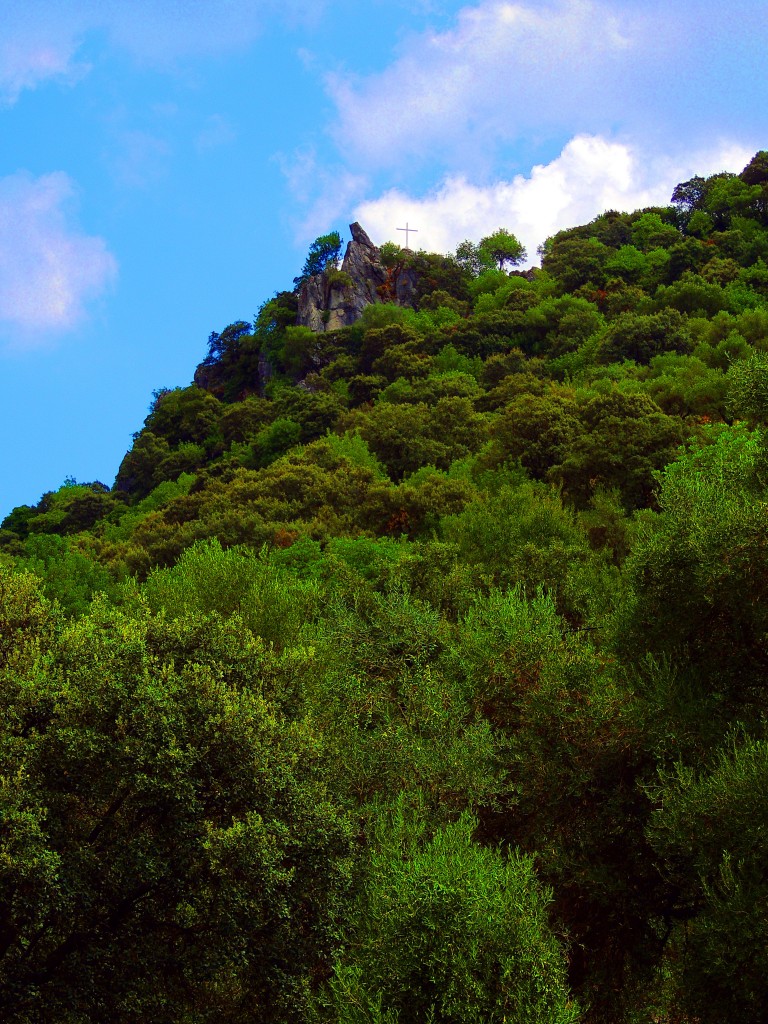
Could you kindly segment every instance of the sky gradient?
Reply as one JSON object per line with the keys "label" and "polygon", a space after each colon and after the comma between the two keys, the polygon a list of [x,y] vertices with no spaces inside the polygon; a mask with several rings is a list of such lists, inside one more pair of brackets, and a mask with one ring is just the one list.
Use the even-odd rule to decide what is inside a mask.
{"label": "sky gradient", "polygon": [[396,238],[406,221],[419,229],[415,245],[443,253],[504,225],[522,239],[531,254],[555,230],[587,221],[607,208],[630,209],[668,201],[674,184],[696,173],[741,169],[757,149],[768,148],[768,9],[762,0],[671,5],[635,0],[458,3],[439,0],[321,0],[310,5],[294,0],[24,0],[0,0],[0,430],[0,516],[73,478],[111,484],[121,459],[143,421],[154,389],[188,384],[211,331],[252,316],[275,291],[291,286],[314,237],[358,219],[377,243]]}

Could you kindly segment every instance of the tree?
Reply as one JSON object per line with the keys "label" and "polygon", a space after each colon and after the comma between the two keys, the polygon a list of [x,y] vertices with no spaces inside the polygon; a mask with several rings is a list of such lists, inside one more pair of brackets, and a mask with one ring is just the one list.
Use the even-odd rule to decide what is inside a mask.
{"label": "tree", "polygon": [[322,273],[328,265],[335,266],[338,262],[341,253],[342,241],[340,234],[335,230],[325,235],[319,236],[311,245],[300,276],[294,279],[294,285],[298,288],[309,277]]}
{"label": "tree", "polygon": [[746,358],[733,362],[728,371],[728,410],[737,417],[746,420],[750,426],[765,425],[768,421],[768,358],[763,352],[756,352]]}
{"label": "tree", "polygon": [[678,184],[672,193],[671,202],[684,214],[689,214],[702,208],[706,193],[706,179],[700,176],[695,176],[691,179]]}
{"label": "tree", "polygon": [[405,254],[404,250],[395,242],[389,241],[382,244],[379,248],[379,257],[383,265],[388,268],[393,268],[399,264],[403,259]]}
{"label": "tree", "polygon": [[469,240],[464,240],[457,248],[455,254],[455,259],[458,265],[470,273],[474,277],[478,276],[482,268],[482,264],[479,251],[479,247]]}
{"label": "tree", "polygon": [[739,176],[743,182],[751,186],[759,186],[760,191],[755,200],[754,204],[763,224],[768,224],[768,151],[762,150],[755,155]]}
{"label": "tree", "polygon": [[259,345],[250,323],[238,321],[224,328],[221,333],[211,332],[208,341],[208,354],[193,374],[195,384],[223,401],[239,401],[248,394],[258,390],[263,385],[259,372]]}
{"label": "tree", "polygon": [[481,263],[497,265],[499,270],[504,270],[506,263],[513,267],[526,259],[527,253],[521,242],[510,232],[503,228],[499,228],[496,232],[481,239],[478,250]]}
{"label": "tree", "polygon": [[764,1021],[768,993],[768,916],[768,884],[765,877],[764,837],[768,823],[764,794],[768,768],[768,743],[734,730],[702,772],[678,763],[673,770],[661,772],[658,806],[649,823],[648,834],[665,874],[677,888],[676,922],[672,930],[667,964],[673,1015],[664,1019],[693,1020],[714,1024],[728,1020],[754,1024]]}
{"label": "tree", "polygon": [[677,309],[665,309],[661,312],[648,315],[639,315],[629,312],[621,314],[608,327],[600,341],[596,356],[600,362],[609,363],[630,359],[641,364],[647,364],[656,356],[665,352],[687,353],[693,346],[686,319]]}
{"label": "tree", "polygon": [[252,324],[242,321],[238,321],[229,325],[221,333],[213,331],[209,336],[208,343],[208,354],[202,363],[206,366],[214,365],[233,356],[236,351],[240,338],[250,333]]}
{"label": "tree", "polygon": [[741,173],[739,177],[749,185],[761,185],[768,182],[768,151],[763,150],[757,152]]}
{"label": "tree", "polygon": [[351,844],[348,820],[326,794],[317,736],[301,723],[288,723],[263,696],[261,682],[271,655],[236,616],[131,617],[100,603],[89,616],[65,628],[30,586],[31,578],[0,571],[0,693],[4,710],[0,731],[0,811],[4,824],[0,837],[0,1017],[11,1024],[46,1024],[92,1020],[258,1024],[306,1021],[309,989],[330,967],[337,918],[346,897]]}
{"label": "tree", "polygon": [[351,958],[338,964],[331,984],[333,1019],[341,1024],[423,1024],[429,1020],[443,1024],[473,1024],[506,1020],[524,1024],[576,1024],[581,1014],[566,988],[563,952],[547,921],[548,892],[537,883],[532,858],[479,847],[471,838],[476,824],[467,814],[427,838],[424,821],[398,801],[388,822],[386,816],[374,829],[368,884],[362,899]]}
{"label": "tree", "polygon": [[570,237],[565,233],[561,233],[546,241],[541,248],[542,258],[542,268],[556,280],[563,292],[574,291],[582,285],[589,284],[597,288],[604,284],[605,276],[605,265],[613,251],[595,238],[582,238]]}
{"label": "tree", "polygon": [[765,484],[766,451],[762,434],[738,424],[728,429],[719,424],[702,432],[702,438],[660,474],[659,514],[642,519],[640,530],[626,567],[632,597],[617,619],[617,643],[634,658],[649,652],[655,657],[671,659],[680,677],[679,684],[703,729],[711,728],[717,716],[737,708],[742,716],[754,701],[763,706],[768,659],[768,580],[765,535]]}
{"label": "tree", "polygon": [[560,485],[568,499],[585,508],[597,487],[616,489],[628,510],[652,504],[656,473],[670,460],[683,438],[682,424],[678,418],[665,415],[648,395],[634,394],[615,388],[611,391],[595,395],[580,408],[578,414],[584,428],[566,448],[559,462],[548,472],[548,479]]}

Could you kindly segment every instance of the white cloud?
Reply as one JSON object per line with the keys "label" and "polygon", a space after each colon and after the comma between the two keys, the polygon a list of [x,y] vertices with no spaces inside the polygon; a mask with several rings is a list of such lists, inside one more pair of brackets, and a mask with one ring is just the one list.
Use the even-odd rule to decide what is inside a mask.
{"label": "white cloud", "polygon": [[84,235],[69,217],[67,207],[74,193],[73,183],[65,173],[57,172],[36,178],[20,173],[0,179],[0,319],[7,335],[13,334],[19,343],[29,343],[51,334],[63,332],[75,326],[84,318],[86,303],[101,294],[116,275],[116,262],[101,238]]}
{"label": "white cloud", "polygon": [[518,175],[510,181],[499,181],[486,187],[475,185],[463,177],[447,178],[437,189],[420,198],[395,189],[358,205],[354,214],[375,241],[399,240],[397,229],[408,221],[419,230],[418,245],[430,251],[451,252],[465,238],[476,241],[501,226],[513,231],[528,249],[530,261],[535,261],[537,247],[557,230],[588,222],[607,209],[630,211],[650,205],[666,205],[676,184],[697,174],[707,175],[722,170],[741,171],[755,151],[724,141],[705,151],[691,153],[679,160],[642,153],[636,146],[599,137],[582,135],[574,137],[552,163],[534,166],[529,176]]}
{"label": "white cloud", "polygon": [[616,6],[595,0],[556,0],[548,5],[502,0],[485,0],[459,12],[455,26],[447,32],[423,34],[410,39],[400,56],[389,68],[364,80],[330,76],[327,86],[339,110],[334,135],[338,144],[351,158],[373,166],[389,166],[410,159],[445,157],[450,150],[456,164],[482,163],[484,152],[527,133],[566,128],[583,130],[585,116],[615,118],[627,104],[626,64],[643,62],[643,53],[649,54],[647,19],[625,13],[620,20],[614,12]]}
{"label": "white cloud", "polygon": [[33,88],[46,79],[54,78],[74,80],[86,70],[85,65],[78,63],[75,56],[78,45],[79,21],[71,26],[59,24],[55,18],[47,26],[43,19],[38,20],[27,11],[19,13],[18,18],[4,19],[3,33],[0,42],[0,103],[13,104],[23,90]]}

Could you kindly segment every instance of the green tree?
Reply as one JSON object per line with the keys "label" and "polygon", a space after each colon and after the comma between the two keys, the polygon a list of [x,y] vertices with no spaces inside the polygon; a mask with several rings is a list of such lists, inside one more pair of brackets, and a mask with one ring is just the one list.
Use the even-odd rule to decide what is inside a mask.
{"label": "green tree", "polygon": [[561,462],[574,440],[584,429],[577,415],[577,405],[571,394],[562,394],[552,388],[548,392],[540,395],[529,393],[528,388],[511,400],[503,410],[493,427],[494,446],[491,455],[500,462],[506,459],[519,460],[523,467],[535,478],[544,480],[551,467]]}
{"label": "green tree", "polygon": [[761,703],[768,660],[765,638],[768,630],[764,534],[766,453],[762,434],[739,425],[729,428],[719,424],[703,432],[702,439],[668,465],[660,477],[659,514],[640,519],[638,538],[626,565],[631,598],[617,618],[617,643],[627,658],[650,652],[657,658],[671,659],[699,728],[706,731],[737,711],[744,716]]}
{"label": "green tree", "polygon": [[202,444],[217,431],[220,416],[223,411],[221,403],[211,394],[195,385],[189,387],[169,390],[165,389],[156,394],[150,412],[145,421],[145,428],[158,437],[165,438],[172,447],[185,442]]}
{"label": "green tree", "polygon": [[299,277],[293,279],[297,289],[307,278],[321,273],[329,266],[334,266],[338,263],[342,246],[342,240],[340,235],[336,230],[315,239],[310,246],[307,257]]}
{"label": "green tree", "polygon": [[97,1020],[269,1022],[306,1021],[308,998],[315,978],[328,970],[347,884],[350,850],[350,827],[324,789],[317,737],[299,724],[287,725],[259,692],[265,652],[238,620],[199,615],[171,622],[141,614],[135,619],[101,605],[78,623],[62,628],[29,589],[28,577],[0,574],[0,634],[5,646],[0,682],[4,713],[0,733],[0,808],[3,818],[0,860],[0,1014],[10,1024]]}
{"label": "green tree", "polygon": [[548,479],[562,486],[565,496],[581,507],[586,507],[596,488],[615,489],[620,493],[625,506],[629,510],[652,505],[657,474],[673,457],[684,436],[680,421],[663,413],[651,398],[643,394],[631,394],[617,388],[587,400],[578,413],[584,428],[564,450],[559,461],[548,473]]}
{"label": "green tree", "polygon": [[522,244],[508,229],[500,228],[493,233],[481,239],[478,248],[478,254],[481,264],[494,265],[500,270],[504,270],[507,265],[514,266],[522,262],[526,258],[527,252]]}
{"label": "green tree", "polygon": [[572,238],[556,235],[542,246],[542,268],[556,280],[562,291],[573,291],[584,285],[590,285],[596,288],[601,287],[605,280],[605,265],[613,251],[595,238]]}
{"label": "green tree", "polygon": [[678,184],[672,192],[671,203],[686,215],[702,208],[706,193],[706,179],[700,176],[695,176],[691,179]]}
{"label": "green tree", "polygon": [[[558,616],[551,596],[539,590],[528,597],[518,587],[478,597],[460,623],[450,655],[474,702],[493,723],[505,788],[493,804],[479,810],[482,839],[535,854],[539,876],[553,889],[552,919],[569,937],[569,980],[588,1005],[587,1020],[609,1024],[632,1019],[633,1002],[646,987],[661,950],[656,921],[668,895],[642,833],[652,806],[640,785],[652,772],[643,709],[621,674],[592,642],[593,630],[573,630],[572,617]],[[607,582],[604,575],[594,580],[595,590]]]}
{"label": "green tree", "polygon": [[138,498],[146,497],[163,478],[158,471],[161,464],[171,453],[170,446],[165,438],[159,437],[149,430],[143,430],[135,436],[132,447],[122,459],[115,482],[115,488]]}
{"label": "green tree", "polygon": [[537,884],[531,859],[477,846],[471,839],[475,823],[468,815],[429,836],[416,814],[401,800],[373,832],[367,887],[361,901],[351,956],[338,963],[331,985],[331,1019],[343,1024],[423,1024],[471,1024],[507,1020],[522,1024],[575,1024],[581,1017],[565,986],[563,954],[547,925],[548,893]]}
{"label": "green tree", "polygon": [[728,371],[727,378],[729,411],[737,417],[746,420],[751,427],[768,425],[768,355],[757,351],[747,358],[734,361]]}
{"label": "green tree", "polygon": [[405,252],[399,244],[393,241],[389,241],[382,244],[379,248],[379,257],[383,265],[388,268],[395,268],[405,257]]}
{"label": "green tree", "polygon": [[198,387],[227,402],[238,401],[262,389],[265,383],[261,378],[259,343],[250,323],[237,321],[224,329],[221,333],[212,332],[208,341],[208,354],[195,371],[194,382]]}
{"label": "green tree", "polygon": [[456,248],[455,259],[457,264],[470,273],[473,277],[477,277],[481,271],[482,267],[482,261],[478,246],[470,240],[465,240]]}
{"label": "green tree", "polygon": [[627,359],[646,365],[656,356],[666,352],[686,353],[692,350],[693,344],[685,317],[676,309],[664,309],[660,312],[649,315],[638,315],[634,313],[622,313],[609,325],[600,341],[598,357],[601,362],[617,362]]}
{"label": "green tree", "polygon": [[664,219],[659,212],[649,211],[644,213],[634,221],[631,231],[634,244],[638,246],[645,252],[657,248],[668,248],[678,243],[681,239],[679,230],[673,224],[669,224],[670,214],[674,220],[674,211],[666,209]]}
{"label": "green tree", "polygon": [[446,515],[441,524],[443,535],[458,548],[462,564],[474,567],[478,576],[502,588],[517,587],[532,596],[542,586],[554,595],[560,606],[570,607],[569,582],[572,572],[591,558],[587,538],[577,527],[573,513],[563,506],[560,496],[551,490],[527,482],[515,487],[503,486],[494,494],[482,496],[470,503],[458,515]]}
{"label": "green tree", "polygon": [[768,995],[768,888],[764,868],[764,836],[768,823],[764,794],[768,773],[768,744],[762,739],[749,738],[736,730],[701,769],[679,764],[662,772],[656,794],[659,806],[651,818],[647,832],[663,871],[678,891],[665,967],[669,979],[666,996],[669,1011],[709,1024],[738,1020],[747,1024],[763,1022]]}

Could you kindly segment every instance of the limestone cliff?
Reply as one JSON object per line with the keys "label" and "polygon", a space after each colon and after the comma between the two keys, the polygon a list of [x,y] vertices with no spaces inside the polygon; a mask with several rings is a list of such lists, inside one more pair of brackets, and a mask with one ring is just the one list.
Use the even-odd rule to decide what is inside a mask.
{"label": "limestone cliff", "polygon": [[297,323],[318,332],[330,331],[354,324],[368,305],[383,302],[394,302],[400,305],[412,305],[415,288],[415,275],[410,269],[402,265],[389,269],[382,263],[379,250],[357,222],[349,226],[352,238],[348,244],[341,268],[343,276],[332,270],[311,277],[304,281],[299,290]]}

